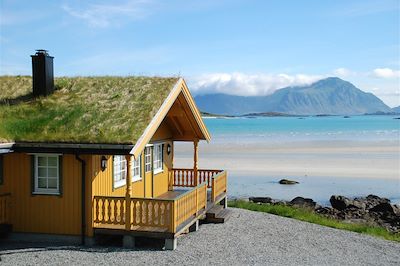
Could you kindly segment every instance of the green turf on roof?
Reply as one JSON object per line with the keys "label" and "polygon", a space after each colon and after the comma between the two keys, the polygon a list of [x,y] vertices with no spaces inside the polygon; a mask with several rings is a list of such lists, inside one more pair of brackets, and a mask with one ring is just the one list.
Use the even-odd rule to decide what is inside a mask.
{"label": "green turf on roof", "polygon": [[178,80],[178,78],[144,77],[64,77],[55,79],[56,91],[50,96],[33,99],[31,94],[32,88],[32,82],[31,77],[9,76],[0,76],[0,142],[18,141],[41,142],[101,143],[124,144],[134,144],[138,139],[152,119]]}

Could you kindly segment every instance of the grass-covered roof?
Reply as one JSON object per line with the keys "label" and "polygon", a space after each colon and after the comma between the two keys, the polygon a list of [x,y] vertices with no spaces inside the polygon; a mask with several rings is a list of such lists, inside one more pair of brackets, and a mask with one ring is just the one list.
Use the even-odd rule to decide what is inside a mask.
{"label": "grass-covered roof", "polygon": [[134,144],[143,132],[177,82],[179,78],[147,77],[62,77],[54,79],[56,91],[51,96],[36,98],[32,98],[32,78],[27,76],[0,76],[0,142],[48,142],[83,143]]}

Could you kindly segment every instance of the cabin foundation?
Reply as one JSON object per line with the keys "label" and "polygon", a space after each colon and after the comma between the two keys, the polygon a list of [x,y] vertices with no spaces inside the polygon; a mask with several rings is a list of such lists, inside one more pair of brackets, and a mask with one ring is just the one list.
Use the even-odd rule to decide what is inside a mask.
{"label": "cabin foundation", "polygon": [[130,249],[136,248],[135,247],[135,237],[130,235],[124,235],[123,238],[123,248]]}

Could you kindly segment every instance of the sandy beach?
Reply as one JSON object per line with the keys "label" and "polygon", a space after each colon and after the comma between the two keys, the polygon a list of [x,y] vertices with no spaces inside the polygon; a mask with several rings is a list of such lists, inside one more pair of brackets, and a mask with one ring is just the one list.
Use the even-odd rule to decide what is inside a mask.
{"label": "sandy beach", "polygon": [[[264,175],[293,176],[319,176],[385,179],[400,180],[400,141],[360,142],[332,141],[311,141],[309,142],[298,142],[277,144],[273,143],[221,143],[215,142],[210,144],[204,143],[199,144],[199,168],[219,169],[223,168],[235,175],[255,175],[260,176]],[[176,143],[174,167],[187,167],[193,165],[193,145],[189,143]]]}

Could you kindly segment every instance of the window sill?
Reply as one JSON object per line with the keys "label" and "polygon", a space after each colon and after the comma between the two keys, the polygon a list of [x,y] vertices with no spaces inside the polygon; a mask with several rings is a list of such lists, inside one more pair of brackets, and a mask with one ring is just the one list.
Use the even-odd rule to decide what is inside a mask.
{"label": "window sill", "polygon": [[133,177],[132,180],[131,184],[132,183],[138,182],[143,180],[142,179],[141,177],[140,177]]}
{"label": "window sill", "polygon": [[62,194],[59,192],[50,192],[40,191],[39,191],[32,192],[32,195],[36,195],[51,196],[59,196]]}
{"label": "window sill", "polygon": [[160,173],[164,172],[164,169],[157,169],[159,170],[154,170],[153,174],[155,175]]}
{"label": "window sill", "polygon": [[124,180],[120,181],[114,182],[114,189],[116,189],[122,187],[126,185],[126,180]]}

